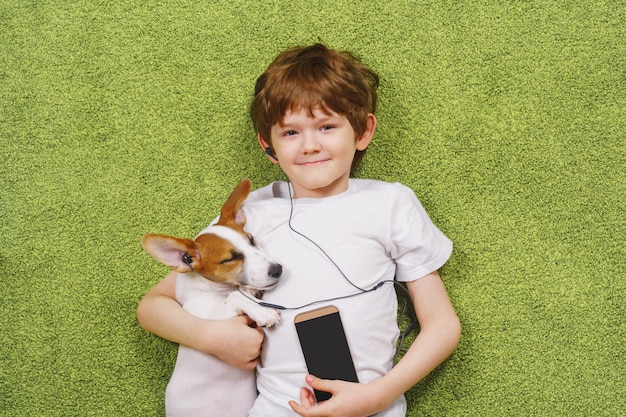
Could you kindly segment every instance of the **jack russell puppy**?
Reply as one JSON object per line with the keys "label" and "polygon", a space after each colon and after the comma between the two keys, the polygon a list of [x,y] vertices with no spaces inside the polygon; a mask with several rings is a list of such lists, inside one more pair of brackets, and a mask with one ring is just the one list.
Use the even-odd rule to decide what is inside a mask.
{"label": "jack russell puppy", "polygon": [[[223,206],[219,220],[194,240],[151,234],[143,235],[142,245],[150,256],[178,272],[176,280],[176,300],[190,313],[201,318],[218,320],[246,314],[259,326],[274,326],[280,321],[278,310],[261,305],[257,295],[276,286],[282,273],[282,266],[274,261],[257,245],[252,236],[244,231],[245,215],[240,206],[250,193],[251,183],[248,178],[239,183]],[[246,417],[257,395],[254,370],[248,371],[232,367],[214,356],[180,345],[176,365],[166,390],[165,406],[167,417],[231,417]],[[248,297],[240,292],[245,291]]]}

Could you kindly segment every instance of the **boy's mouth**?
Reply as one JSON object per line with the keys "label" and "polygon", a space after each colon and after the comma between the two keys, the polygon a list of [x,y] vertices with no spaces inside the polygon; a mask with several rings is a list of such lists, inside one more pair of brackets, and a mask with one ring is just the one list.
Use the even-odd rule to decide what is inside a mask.
{"label": "boy's mouth", "polygon": [[298,165],[306,167],[314,167],[322,164],[329,161],[331,159],[319,159],[321,160],[310,161],[300,162]]}

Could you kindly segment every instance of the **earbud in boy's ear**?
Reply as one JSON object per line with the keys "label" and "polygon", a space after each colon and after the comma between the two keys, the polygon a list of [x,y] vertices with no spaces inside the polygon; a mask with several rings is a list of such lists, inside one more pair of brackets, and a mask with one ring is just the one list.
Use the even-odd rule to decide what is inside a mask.
{"label": "earbud in boy's ear", "polygon": [[268,148],[265,148],[265,153],[272,159],[273,159],[278,162],[278,159],[270,147],[266,147]]}

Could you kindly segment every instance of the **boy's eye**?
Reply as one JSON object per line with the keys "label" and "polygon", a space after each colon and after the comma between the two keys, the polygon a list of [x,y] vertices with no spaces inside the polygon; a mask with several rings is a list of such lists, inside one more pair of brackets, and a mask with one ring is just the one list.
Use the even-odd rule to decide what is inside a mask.
{"label": "boy's eye", "polygon": [[330,125],[325,125],[323,126],[322,126],[321,130],[330,130],[334,128],[336,126]]}
{"label": "boy's eye", "polygon": [[288,130],[290,131],[285,131],[283,134],[283,136],[292,136],[297,134],[297,132],[293,130]]}

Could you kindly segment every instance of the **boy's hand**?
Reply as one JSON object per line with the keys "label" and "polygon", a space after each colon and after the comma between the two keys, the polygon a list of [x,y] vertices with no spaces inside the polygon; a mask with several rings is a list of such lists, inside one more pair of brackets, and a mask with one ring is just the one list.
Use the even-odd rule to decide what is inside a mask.
{"label": "boy's hand", "polygon": [[208,337],[214,339],[219,335],[220,343],[214,346],[211,352],[223,361],[238,368],[249,370],[254,369],[258,363],[261,350],[261,346],[264,339],[264,333],[262,328],[256,326],[254,322],[247,316],[239,316],[225,320],[216,320],[212,322],[212,331],[208,333]]}
{"label": "boy's hand", "polygon": [[332,397],[328,400],[321,403],[317,404],[313,392],[306,388],[301,388],[300,404],[293,400],[289,402],[290,407],[298,414],[304,417],[319,417],[326,416],[349,417],[363,417],[371,415],[383,410],[377,406],[377,398],[376,393],[370,385],[334,380],[325,380],[309,375],[306,378],[307,384],[316,390],[331,393]]}

